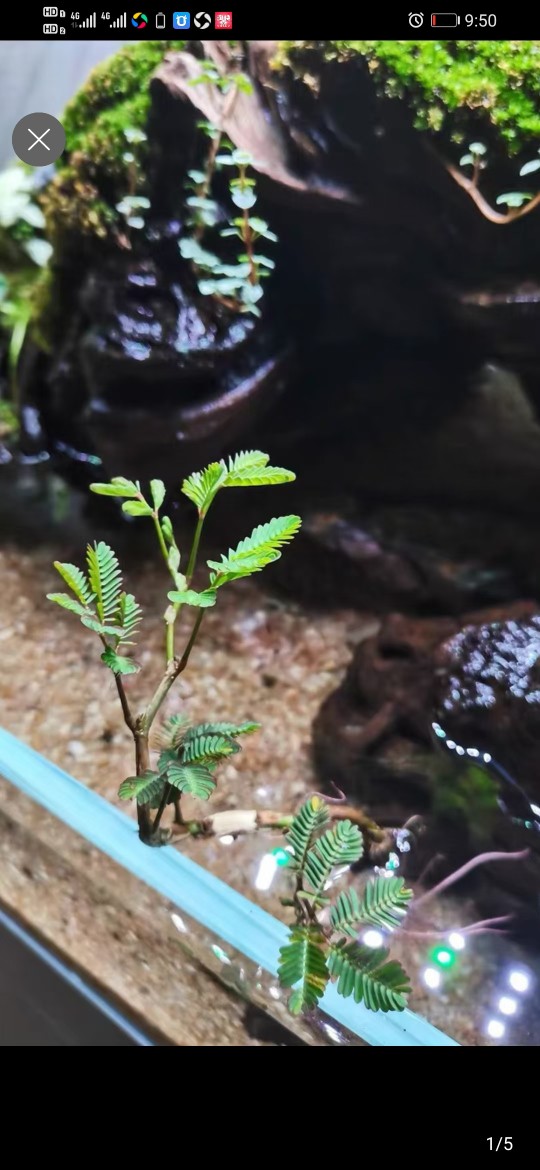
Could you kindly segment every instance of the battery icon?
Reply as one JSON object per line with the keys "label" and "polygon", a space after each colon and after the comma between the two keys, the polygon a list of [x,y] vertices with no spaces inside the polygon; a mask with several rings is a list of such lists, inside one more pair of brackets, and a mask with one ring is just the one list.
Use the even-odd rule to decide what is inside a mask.
{"label": "battery icon", "polygon": [[433,13],[431,16],[431,26],[439,28],[450,28],[459,26],[460,20],[459,15],[452,13]]}

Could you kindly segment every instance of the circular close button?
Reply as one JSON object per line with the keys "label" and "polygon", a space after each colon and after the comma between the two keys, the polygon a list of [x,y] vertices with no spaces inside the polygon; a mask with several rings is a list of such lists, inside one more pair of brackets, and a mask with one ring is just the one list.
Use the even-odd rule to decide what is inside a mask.
{"label": "circular close button", "polygon": [[16,124],[12,136],[12,143],[14,151],[20,160],[34,167],[43,167],[54,163],[60,156],[65,148],[66,137],[64,129],[58,119],[47,113],[39,112],[26,115]]}

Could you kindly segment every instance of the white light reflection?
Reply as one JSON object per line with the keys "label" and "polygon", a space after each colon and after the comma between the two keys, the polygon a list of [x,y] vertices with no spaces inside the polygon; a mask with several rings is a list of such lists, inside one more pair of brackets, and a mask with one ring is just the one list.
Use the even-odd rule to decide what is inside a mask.
{"label": "white light reflection", "polygon": [[502,996],[499,1001],[498,1006],[499,1011],[504,1015],[510,1016],[515,1014],[518,1005],[516,1000],[512,997],[508,996]]}
{"label": "white light reflection", "polygon": [[448,934],[448,943],[451,948],[456,951],[459,951],[464,949],[466,945],[466,941],[464,935],[459,932],[455,931]]}
{"label": "white light reflection", "polygon": [[255,879],[255,888],[264,892],[269,889],[274,879],[278,867],[276,858],[271,852],[263,856],[260,862]]}
{"label": "white light reflection", "polygon": [[188,933],[188,929],[180,915],[173,913],[171,916],[172,921],[176,928],[182,933]]}
{"label": "white light reflection", "polygon": [[491,762],[492,758],[490,754],[486,752],[487,753],[483,753],[483,762],[487,764]]}
{"label": "white light reflection", "polygon": [[327,1034],[334,1043],[341,1043],[341,1036],[339,1032],[331,1025],[325,1024],[324,1027]]}
{"label": "white light reflection", "polygon": [[509,977],[508,981],[511,987],[516,991],[520,993],[524,993],[530,988],[530,978],[526,972],[517,969],[511,971]]}
{"label": "white light reflection", "polygon": [[218,960],[225,964],[230,965],[231,961],[230,959],[221,947],[215,944],[211,946],[212,952]]}
{"label": "white light reflection", "polygon": [[422,977],[426,986],[432,990],[438,989],[441,984],[441,973],[435,967],[428,967],[424,969]]}
{"label": "white light reflection", "polygon": [[375,929],[368,929],[362,936],[362,942],[367,946],[371,948],[377,948],[382,946],[384,942],[384,937],[381,932]]}
{"label": "white light reflection", "polygon": [[501,1021],[495,1018],[494,1018],[489,1021],[486,1029],[489,1036],[494,1039],[499,1039],[503,1037],[505,1033],[505,1024]]}
{"label": "white light reflection", "polygon": [[539,816],[540,816],[540,807],[534,804],[531,804],[530,807],[534,815]]}
{"label": "white light reflection", "polygon": [[269,990],[270,995],[274,1000],[278,1000],[281,998],[281,994],[280,990],[276,987],[272,986]]}
{"label": "white light reflection", "polygon": [[225,845],[231,845],[234,841],[234,836],[230,834],[226,834],[218,838],[220,844]]}

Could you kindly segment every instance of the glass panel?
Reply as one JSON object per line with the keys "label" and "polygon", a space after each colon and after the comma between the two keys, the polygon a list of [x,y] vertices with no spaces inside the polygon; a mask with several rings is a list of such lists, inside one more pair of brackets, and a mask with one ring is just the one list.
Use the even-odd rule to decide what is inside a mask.
{"label": "glass panel", "polygon": [[[311,723],[341,677],[359,631],[358,616],[346,609],[318,615],[251,585],[230,593],[221,616],[210,614],[194,658],[195,671],[179,688],[179,696],[193,718],[204,718],[211,692],[213,718],[259,718],[264,730],[247,740],[243,754],[225,766],[218,796],[211,800],[210,809],[265,808],[286,815],[319,782],[311,758]],[[420,909],[420,897],[429,897],[429,870],[440,866],[430,821],[412,800],[407,809],[410,828],[393,835],[393,848],[386,850],[378,871],[417,875],[418,908],[393,945],[413,979],[410,1007],[462,1044],[510,1043],[537,1044],[540,1037],[533,996],[539,965],[529,939],[526,904],[519,888],[527,873],[522,861],[491,863]],[[14,545],[0,553],[4,570],[2,715],[4,726],[116,805],[117,779],[133,770],[129,736],[118,717],[116,694],[82,628],[62,615],[53,622],[44,595],[51,586],[51,560],[75,556],[65,519],[55,541],[35,546],[31,556]],[[88,894],[81,900],[75,891],[83,873],[126,905],[144,907],[148,924],[160,914],[153,944],[144,934],[142,969],[177,971],[180,943],[170,917],[154,894],[73,835],[71,831],[5,785],[4,809],[40,839],[39,854],[20,843],[21,830],[6,831],[2,899],[45,929],[41,916],[33,918],[37,905],[50,921],[51,938],[83,937],[79,953],[115,992],[130,966],[105,941],[107,911],[96,911]],[[280,899],[288,894],[288,873],[275,864],[273,850],[284,841],[280,831],[261,830],[236,837],[231,834],[180,839],[176,848],[276,917],[286,919]],[[275,983],[259,994],[257,970],[244,977],[247,964],[217,940],[190,946],[190,952],[256,1002],[261,997],[274,1009]],[[149,561],[130,566],[130,583],[149,615],[149,635],[142,658],[146,676],[160,673],[161,627],[154,600],[155,569]],[[508,914],[509,898],[518,913],[519,933],[499,935],[489,928],[470,934],[471,923]],[[151,1025],[162,1026],[169,1015],[141,985],[133,1006],[148,1012]],[[79,875],[67,888],[55,872],[66,853]],[[206,1020],[204,1003],[210,1000],[203,978],[191,1012]],[[237,1008],[228,1000],[230,1044],[241,1027]],[[36,897],[36,883],[45,881],[54,883],[45,900]],[[388,821],[382,800],[370,807],[383,824]],[[528,844],[533,830],[515,825],[522,846]],[[75,511],[77,541],[80,548],[84,520]],[[365,876],[340,878],[342,885],[352,880],[359,890]],[[176,1022],[172,1035],[180,1038],[184,1024]],[[180,994],[178,987],[163,994],[167,1000]],[[446,744],[433,761],[446,760]],[[138,677],[131,690],[143,694]],[[306,1028],[286,1020],[301,1035]],[[139,947],[132,927],[126,934]],[[120,938],[125,926],[113,928]],[[506,871],[512,880],[505,891]]]}

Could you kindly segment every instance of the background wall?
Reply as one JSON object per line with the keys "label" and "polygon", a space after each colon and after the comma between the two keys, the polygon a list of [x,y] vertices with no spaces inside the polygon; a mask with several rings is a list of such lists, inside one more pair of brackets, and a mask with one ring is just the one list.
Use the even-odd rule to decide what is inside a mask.
{"label": "background wall", "polygon": [[0,168],[15,159],[11,143],[12,130],[19,119],[28,113],[45,112],[58,116],[69,99],[79,87],[95,64],[116,52],[125,42],[113,41],[75,42],[71,41],[35,42],[6,41],[0,44]]}

